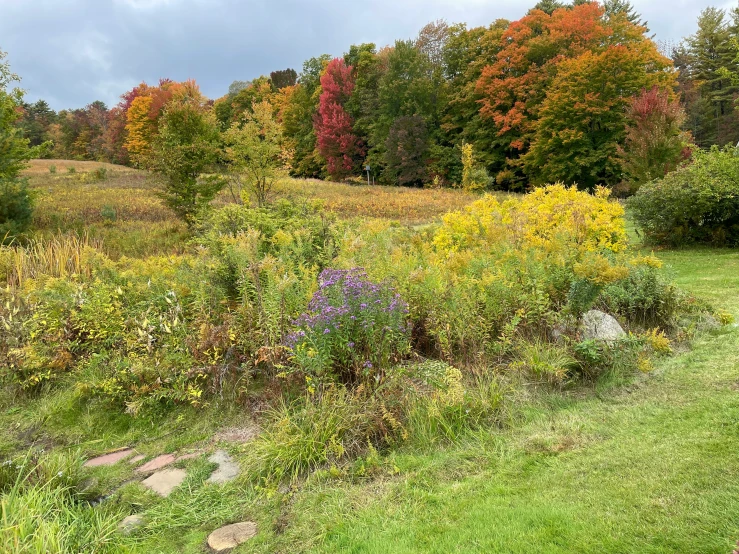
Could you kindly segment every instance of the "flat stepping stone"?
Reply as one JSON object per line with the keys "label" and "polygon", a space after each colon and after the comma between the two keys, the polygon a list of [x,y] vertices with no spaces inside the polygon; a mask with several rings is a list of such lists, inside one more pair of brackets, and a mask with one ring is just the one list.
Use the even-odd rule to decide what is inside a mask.
{"label": "flat stepping stone", "polygon": [[145,473],[158,470],[172,463],[176,460],[176,456],[169,454],[164,454],[156,457],[145,464],[139,467],[136,471],[140,473]]}
{"label": "flat stepping stone", "polygon": [[139,454],[130,459],[128,462],[133,465],[143,460],[147,456],[140,454]]}
{"label": "flat stepping stone", "polygon": [[212,463],[218,464],[218,467],[206,481],[210,483],[221,484],[234,480],[240,473],[240,467],[230,456],[225,450],[218,450],[207,459]]}
{"label": "flat stepping stone", "polygon": [[141,483],[163,497],[166,497],[183,482],[187,474],[183,469],[164,469],[153,474]]}
{"label": "flat stepping stone", "polygon": [[84,467],[89,467],[110,466],[130,456],[134,452],[132,449],[126,448],[87,460],[84,464]]}
{"label": "flat stepping stone", "polygon": [[234,548],[252,538],[257,534],[257,525],[253,522],[241,522],[222,527],[212,532],[208,537],[207,542],[209,547],[216,552],[222,552]]}
{"label": "flat stepping stone", "polygon": [[202,455],[202,452],[195,452],[193,453],[185,454],[178,457],[176,459],[177,462],[196,458]]}
{"label": "flat stepping stone", "polygon": [[125,517],[118,526],[119,530],[124,534],[127,535],[133,532],[137,528],[142,525],[144,521],[143,516],[136,514]]}

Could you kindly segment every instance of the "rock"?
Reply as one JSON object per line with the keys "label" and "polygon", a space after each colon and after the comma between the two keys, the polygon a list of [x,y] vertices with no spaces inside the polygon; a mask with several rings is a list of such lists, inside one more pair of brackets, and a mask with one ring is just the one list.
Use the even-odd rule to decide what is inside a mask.
{"label": "rock", "polygon": [[176,460],[176,456],[169,454],[165,455],[161,455],[155,458],[143,465],[139,467],[136,471],[140,473],[145,473],[158,470],[172,463]]}
{"label": "rock", "polygon": [[207,480],[208,483],[222,484],[233,480],[240,474],[240,466],[235,462],[233,460],[228,453],[222,450],[218,450],[208,458],[208,461],[215,463],[219,466]]}
{"label": "rock", "polygon": [[87,460],[84,464],[85,467],[89,467],[108,466],[113,465],[119,461],[128,457],[134,453],[132,449],[127,448],[113,452]]}
{"label": "rock", "polygon": [[178,469],[166,469],[153,474],[142,482],[142,484],[165,498],[177,487],[183,482],[187,474],[184,470]]}
{"label": "rock", "polygon": [[583,315],[580,329],[584,339],[595,339],[607,342],[612,342],[626,336],[625,332],[616,319],[606,313],[596,310],[590,310]]}
{"label": "rock", "polygon": [[142,525],[144,521],[142,515],[135,514],[127,517],[122,520],[118,527],[121,532],[125,535],[132,533],[135,529]]}
{"label": "rock", "polygon": [[196,458],[202,455],[202,452],[196,452],[187,454],[177,457],[176,460],[177,462]]}
{"label": "rock", "polygon": [[234,548],[255,536],[257,533],[257,527],[256,523],[250,522],[241,522],[222,527],[211,533],[208,537],[207,542],[209,547],[216,552],[222,552]]}
{"label": "rock", "polygon": [[146,456],[140,454],[135,456],[128,461],[132,465],[137,463],[144,459]]}

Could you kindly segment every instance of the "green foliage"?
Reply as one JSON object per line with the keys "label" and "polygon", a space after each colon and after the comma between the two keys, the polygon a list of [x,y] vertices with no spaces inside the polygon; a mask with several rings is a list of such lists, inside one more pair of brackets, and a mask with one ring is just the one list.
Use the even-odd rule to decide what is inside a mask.
{"label": "green foliage", "polygon": [[565,383],[572,376],[572,372],[578,367],[577,361],[565,347],[555,344],[546,343],[539,340],[521,342],[516,349],[514,366],[527,374],[533,380],[558,385]]}
{"label": "green foliage", "polygon": [[33,202],[31,194],[25,181],[21,179],[0,179],[0,244],[10,241],[25,232],[30,226],[33,214]]}
{"label": "green foliage", "polygon": [[397,169],[388,169],[388,137],[395,121],[401,117],[423,118],[428,130],[438,129],[439,113],[445,88],[441,75],[434,71],[429,58],[418,49],[412,41],[396,41],[395,46],[387,55],[386,69],[377,82],[377,108],[368,138],[370,149],[368,157],[372,166],[383,170],[382,179],[388,183],[394,183],[393,176],[397,173]]}
{"label": "green foliage", "polygon": [[658,269],[648,266],[640,266],[632,270],[627,278],[607,286],[603,289],[599,301],[608,312],[621,315],[631,323],[644,329],[655,327],[670,330],[676,326],[676,318],[688,310],[679,291]]}
{"label": "green foliage", "polygon": [[283,145],[283,135],[281,127],[274,118],[270,104],[265,102],[253,105],[251,112],[245,112],[243,121],[234,123],[224,135],[226,146],[226,157],[231,163],[235,172],[234,178],[239,181],[240,187],[256,200],[257,206],[262,207],[267,203],[277,180],[287,175]]}
{"label": "green foliage", "polygon": [[0,548],[3,552],[63,554],[69,552],[84,554],[120,552],[123,547],[116,527],[123,516],[120,510],[104,506],[94,507],[87,503],[83,490],[82,461],[78,452],[70,455],[48,454],[39,459],[30,455],[18,460],[7,460],[0,468],[0,509],[3,525],[0,529]]}
{"label": "green foliage", "polygon": [[21,130],[16,127],[19,116],[19,108],[22,104],[23,91],[18,88],[9,89],[12,83],[19,80],[18,76],[11,73],[9,64],[5,60],[6,54],[0,50],[0,244],[26,231],[30,224],[33,210],[32,200],[25,182],[18,176],[29,160],[40,152],[40,147],[32,149],[29,145],[30,141],[22,136]]}
{"label": "green foliage", "polygon": [[696,152],[692,163],[668,175],[662,179],[642,186],[637,193],[629,202],[636,222],[648,240],[656,243],[678,245],[698,242],[733,245],[739,243],[739,161],[733,148],[729,147],[723,150],[715,148],[708,152]]}
{"label": "green foliage", "polygon": [[159,122],[159,132],[153,144],[151,162],[154,171],[162,176],[165,184],[160,194],[167,205],[190,226],[194,224],[197,213],[207,206],[223,186],[223,181],[201,177],[217,161],[220,154],[220,140],[217,123],[212,113],[199,104],[198,100],[186,98],[169,104]]}

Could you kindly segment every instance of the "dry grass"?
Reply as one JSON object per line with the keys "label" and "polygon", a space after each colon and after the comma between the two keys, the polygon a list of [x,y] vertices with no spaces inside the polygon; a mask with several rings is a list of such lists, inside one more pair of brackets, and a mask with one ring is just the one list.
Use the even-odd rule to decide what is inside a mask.
{"label": "dry grass", "polygon": [[[158,222],[174,219],[174,215],[155,194],[156,184],[146,172],[105,163],[56,160],[34,160],[25,173],[34,192],[37,207],[34,218],[34,228],[57,230],[96,223],[113,223],[119,220]],[[93,172],[99,169],[106,169],[106,179],[97,179]],[[48,171],[53,165],[57,168],[56,174]],[[66,167],[75,167],[75,173],[69,173]]]}
{"label": "dry grass", "polygon": [[51,166],[56,167],[57,174],[67,173],[69,167],[74,167],[76,172],[89,172],[101,168],[120,173],[122,172],[129,173],[140,173],[139,171],[128,167],[101,162],[51,159],[45,159],[41,160],[32,160],[29,166],[23,173],[30,177],[41,175],[49,175]]}
{"label": "dry grass", "polygon": [[6,248],[0,254],[8,255],[7,280],[8,285],[20,287],[27,279],[33,279],[43,276],[49,276],[62,278],[74,275],[90,276],[90,269],[85,263],[85,250],[89,248],[98,248],[102,246],[100,241],[92,239],[86,236],[80,237],[72,235],[61,235],[51,239],[34,241],[22,248]]}
{"label": "dry grass", "polygon": [[[158,184],[150,173],[118,165],[96,162],[61,160],[34,160],[25,172],[36,199],[34,219],[35,238],[47,240],[60,233],[74,233],[102,240],[106,252],[115,259],[123,255],[141,257],[158,254],[180,252],[183,248],[187,230],[156,194]],[[389,219],[412,226],[427,223],[449,211],[458,209],[474,200],[476,196],[460,190],[442,189],[418,189],[347,184],[316,180],[286,179],[279,184],[277,196],[295,199],[323,200],[326,209],[343,218],[368,217]],[[230,195],[223,191],[216,201],[217,205],[230,202]],[[101,180],[95,172],[105,168],[105,178]]]}
{"label": "dry grass", "polygon": [[312,199],[320,199],[324,201],[326,209],[346,218],[357,217],[372,217],[389,219],[412,225],[426,223],[451,210],[457,210],[475,200],[477,196],[460,190],[448,189],[426,189],[382,186],[354,185],[316,180],[304,180],[292,179],[281,183],[281,188],[286,196],[295,196]]}

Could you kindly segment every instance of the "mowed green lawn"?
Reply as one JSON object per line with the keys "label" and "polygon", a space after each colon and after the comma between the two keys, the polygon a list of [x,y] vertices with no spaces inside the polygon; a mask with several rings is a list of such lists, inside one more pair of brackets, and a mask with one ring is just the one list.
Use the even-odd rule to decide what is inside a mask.
{"label": "mowed green lawn", "polygon": [[[657,362],[655,371],[624,387],[596,390],[585,396],[550,395],[525,411],[509,432],[480,432],[461,445],[437,452],[397,454],[389,461],[400,469],[397,477],[358,485],[318,485],[298,495],[285,515],[289,524],[283,534],[264,537],[262,542],[243,551],[299,551],[365,553],[458,552],[543,553],[729,553],[739,537],[739,328],[732,326],[705,334],[695,341],[691,351]],[[674,270],[677,283],[739,316],[739,251],[696,249],[657,253]]]}

